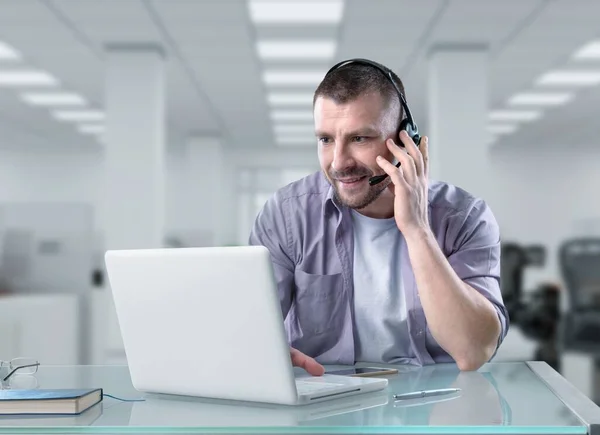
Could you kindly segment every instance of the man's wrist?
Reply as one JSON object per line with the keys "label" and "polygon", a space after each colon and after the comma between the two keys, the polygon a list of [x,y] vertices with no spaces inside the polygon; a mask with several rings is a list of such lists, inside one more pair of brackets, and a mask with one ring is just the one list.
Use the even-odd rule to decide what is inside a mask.
{"label": "man's wrist", "polygon": [[428,226],[421,226],[413,228],[407,231],[403,234],[406,241],[409,247],[413,245],[435,241],[435,237],[430,227]]}

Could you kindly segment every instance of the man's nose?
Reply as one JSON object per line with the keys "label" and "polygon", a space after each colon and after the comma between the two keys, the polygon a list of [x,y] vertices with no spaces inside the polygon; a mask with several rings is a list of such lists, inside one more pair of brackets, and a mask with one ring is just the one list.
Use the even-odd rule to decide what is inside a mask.
{"label": "man's nose", "polygon": [[348,151],[347,147],[343,145],[336,145],[334,151],[334,156],[332,166],[334,170],[339,171],[347,168],[353,166],[353,161],[352,157]]}

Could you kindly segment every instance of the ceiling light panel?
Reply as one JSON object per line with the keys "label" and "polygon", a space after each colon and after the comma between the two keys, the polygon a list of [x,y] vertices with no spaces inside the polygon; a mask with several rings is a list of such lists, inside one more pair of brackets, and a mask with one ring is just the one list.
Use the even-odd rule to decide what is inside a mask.
{"label": "ceiling light panel", "polygon": [[573,99],[573,93],[564,92],[558,93],[550,93],[533,92],[529,93],[522,93],[512,96],[508,101],[508,105],[520,105],[543,106],[555,106],[565,104]]}
{"label": "ceiling light panel", "polygon": [[596,40],[597,41],[592,41],[581,48],[573,54],[573,58],[578,60],[593,59],[600,59],[600,41]]}
{"label": "ceiling light panel", "polygon": [[275,110],[271,112],[271,119],[274,121],[313,121],[313,112],[310,110]]}
{"label": "ceiling light panel", "polygon": [[493,121],[532,121],[537,119],[541,117],[542,113],[539,111],[531,110],[527,111],[523,110],[516,110],[512,111],[508,110],[497,110],[499,111],[494,111],[489,114],[489,119]]}
{"label": "ceiling light panel", "polygon": [[86,100],[81,96],[75,93],[57,92],[27,92],[21,94],[21,99],[28,104],[40,106],[81,106],[87,104]]}
{"label": "ceiling light panel", "polygon": [[268,70],[263,73],[263,80],[266,85],[271,86],[275,86],[290,85],[294,86],[299,85],[316,86],[323,78],[326,72],[320,71],[305,71],[283,70]]}
{"label": "ceiling light panel", "polygon": [[342,0],[324,0],[302,1],[285,1],[251,0],[248,2],[250,18],[254,24],[339,24],[343,15],[344,4]]}
{"label": "ceiling light panel", "polygon": [[305,92],[307,93],[293,93],[273,92],[268,94],[267,99],[269,104],[273,106],[291,106],[306,105],[312,107],[313,97],[313,93]]}
{"label": "ceiling light panel", "polygon": [[547,73],[540,77],[537,82],[538,85],[556,85],[587,86],[591,86],[600,84],[600,71],[557,71]]}
{"label": "ceiling light panel", "polygon": [[257,42],[257,50],[259,57],[263,60],[330,60],[335,54],[336,45],[334,41],[304,41],[284,40],[282,41],[261,41]]}
{"label": "ceiling light panel", "polygon": [[277,124],[273,127],[275,134],[279,135],[286,134],[302,134],[311,135],[314,139],[314,125],[310,124]]}
{"label": "ceiling light panel", "polygon": [[78,126],[78,131],[84,134],[99,134],[104,133],[105,129],[105,126],[100,124],[83,124]]}
{"label": "ceiling light panel", "polygon": [[493,134],[499,135],[504,134],[508,134],[512,133],[517,130],[517,125],[513,124],[493,124],[488,126],[488,131]]}
{"label": "ceiling light panel", "polygon": [[3,60],[20,60],[22,56],[21,55],[18,51],[8,44],[2,41],[0,41],[0,61]]}
{"label": "ceiling light panel", "polygon": [[104,112],[92,110],[78,110],[80,111],[72,110],[58,110],[51,113],[56,119],[64,121],[97,121],[104,120],[105,116]]}
{"label": "ceiling light panel", "polygon": [[2,70],[0,73],[0,86],[54,86],[59,84],[58,80],[50,74],[43,71],[25,70]]}

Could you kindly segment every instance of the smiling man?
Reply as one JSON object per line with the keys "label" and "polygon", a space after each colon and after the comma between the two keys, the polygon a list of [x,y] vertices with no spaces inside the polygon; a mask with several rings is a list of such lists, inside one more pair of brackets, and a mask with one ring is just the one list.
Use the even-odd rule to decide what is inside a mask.
{"label": "smiling man", "polygon": [[[353,61],[332,69],[316,89],[314,97],[314,118],[321,171],[283,187],[268,200],[257,216],[250,238],[250,244],[267,246],[271,254],[293,362],[315,376],[323,373],[323,364],[352,364],[356,362],[426,364],[454,361],[461,370],[475,370],[494,356],[508,329],[508,318],[500,293],[500,240],[498,224],[484,201],[453,185],[428,179],[428,137],[422,137],[418,147],[405,131],[398,131],[401,120],[407,117],[397,92],[405,93],[402,83],[394,73],[381,66],[387,74],[367,62]],[[387,174],[383,182],[371,185],[368,178]]]}

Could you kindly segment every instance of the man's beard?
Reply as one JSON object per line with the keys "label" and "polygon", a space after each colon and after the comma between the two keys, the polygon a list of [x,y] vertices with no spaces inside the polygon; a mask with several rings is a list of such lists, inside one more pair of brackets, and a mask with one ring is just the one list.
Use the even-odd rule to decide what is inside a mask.
{"label": "man's beard", "polygon": [[327,175],[328,180],[334,189],[334,199],[340,204],[356,210],[363,209],[373,203],[387,188],[390,182],[389,177],[382,182],[374,186],[369,186],[367,191],[359,195],[344,199],[338,191],[337,184],[335,183],[339,183],[338,178],[352,178],[367,177],[369,178],[376,174],[365,168],[352,168],[354,169],[343,171],[330,171]]}

